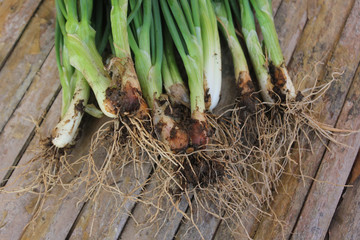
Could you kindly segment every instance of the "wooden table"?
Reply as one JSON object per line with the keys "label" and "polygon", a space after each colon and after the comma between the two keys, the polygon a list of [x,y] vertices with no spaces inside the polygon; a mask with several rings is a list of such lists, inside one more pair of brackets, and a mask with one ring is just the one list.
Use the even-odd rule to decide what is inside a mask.
{"label": "wooden table", "polygon": [[[61,100],[60,87],[54,53],[54,25],[55,13],[54,0],[0,0],[0,170],[0,177],[5,183],[4,190],[11,190],[17,187],[20,170],[11,168],[12,166],[23,165],[32,158],[40,137],[48,136],[52,128],[59,119]],[[301,89],[312,86],[316,78],[323,82],[337,78],[323,98],[323,105],[317,107],[322,122],[344,129],[360,129],[360,0],[273,0],[275,20],[284,55],[295,83]],[[249,212],[244,214],[244,224],[251,237],[257,239],[360,239],[360,211],[359,180],[354,182],[359,173],[360,157],[357,157],[360,144],[360,133],[355,133],[347,137],[337,136],[336,140],[344,145],[325,142],[326,146],[318,140],[313,143],[313,152],[304,152],[302,164],[302,173],[307,177],[301,178],[291,175],[284,175],[279,190],[272,203],[271,210],[277,218],[273,219],[264,218],[256,220]],[[101,204],[79,201],[80,191],[67,195],[60,189],[53,189],[53,194],[39,203],[33,194],[0,194],[0,239],[105,239],[161,239],[201,239],[201,235],[206,239],[246,239],[246,233],[232,236],[225,223],[200,210],[196,212],[198,226],[201,234],[186,220],[179,214],[171,221],[165,221],[162,230],[158,232],[156,226],[150,227],[139,233],[139,227],[133,219],[129,217],[129,212],[138,219],[142,217],[144,206],[122,199],[115,199],[105,192],[100,193]],[[33,210],[36,204],[43,204],[43,210],[34,221],[30,222],[33,216]],[[79,143],[79,149],[86,149],[90,137],[83,136]],[[88,124],[89,130],[97,128],[102,121],[90,120]],[[114,214],[111,207],[122,202],[121,211]],[[189,211],[186,202],[180,204],[181,211]],[[299,168],[295,166],[292,170],[295,174],[299,173]],[[344,186],[355,183],[354,187]],[[80,151],[75,154],[84,154]]]}

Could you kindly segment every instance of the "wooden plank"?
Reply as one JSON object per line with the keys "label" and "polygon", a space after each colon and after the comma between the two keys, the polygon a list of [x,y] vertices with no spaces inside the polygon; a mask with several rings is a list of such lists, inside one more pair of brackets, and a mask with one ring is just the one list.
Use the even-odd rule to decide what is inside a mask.
{"label": "wooden plank", "polygon": [[[2,216],[2,223],[0,229],[0,239],[19,239],[24,228],[31,218],[32,214],[37,198],[38,197],[33,194],[2,193],[0,195],[0,216]],[[29,147],[23,155],[20,161],[21,166],[23,166],[35,156],[37,148],[39,145],[40,136],[48,136],[55,125],[58,121],[60,116],[61,101],[61,97],[58,97],[50,109],[39,131],[30,143]],[[5,191],[9,191],[19,189],[30,181],[32,180],[30,178],[27,182],[25,179],[19,180],[21,176],[20,176],[24,168],[16,168],[13,174],[5,188]]]}
{"label": "wooden plank", "polygon": [[[280,45],[282,49],[286,63],[289,63],[297,43],[304,28],[307,18],[307,6],[303,0],[294,0],[290,1],[282,1],[278,9],[274,19],[280,42]],[[233,237],[242,239],[245,236],[247,236],[247,232],[252,235],[254,232],[258,223],[256,219],[256,212],[246,213],[243,219],[243,223],[246,229],[236,229],[236,232],[231,232],[230,229],[234,229],[235,225],[229,222],[226,223],[224,222],[221,223],[217,232],[215,238],[220,239]]]}
{"label": "wooden plank", "polygon": [[38,6],[41,0],[6,0],[0,2],[0,70],[4,62],[16,43],[17,39],[19,38],[31,17],[32,17]]}
{"label": "wooden plank", "polygon": [[27,90],[33,79],[36,73],[39,69],[48,55],[54,43],[55,11],[54,0],[49,0],[42,3],[36,15],[31,20],[21,37],[16,47],[6,62],[0,73],[0,113],[0,133],[3,129],[3,128]]}
{"label": "wooden plank", "polygon": [[353,184],[358,177],[360,176],[360,151],[359,151],[353,167],[348,182],[348,184]]}
{"label": "wooden plank", "polygon": [[[101,190],[96,200],[86,204],[79,218],[79,221],[75,224],[74,229],[69,239],[118,239],[121,232],[126,223],[129,216],[135,204],[133,198],[139,195],[145,182],[151,171],[151,164],[143,164],[142,169],[134,169],[134,165],[130,164],[125,167],[124,172],[117,184],[119,189],[126,195],[120,196],[104,190]],[[139,168],[140,166],[135,167]]]}
{"label": "wooden plank", "polygon": [[[36,220],[30,223],[28,227],[22,235],[22,239],[53,239],[55,236],[60,239],[68,237],[71,238],[77,238],[81,236],[89,237],[93,239],[103,238],[105,234],[110,239],[117,239],[121,231],[127,220],[129,214],[135,203],[131,198],[138,194],[140,189],[133,189],[131,183],[137,183],[137,187],[142,186],[149,174],[151,169],[149,165],[145,164],[142,172],[138,172],[134,175],[133,165],[126,166],[123,172],[124,174],[117,181],[119,188],[126,188],[128,193],[125,197],[119,197],[104,190],[99,191],[96,202],[88,202],[80,201],[85,193],[85,188],[80,186],[76,191],[69,194],[62,188],[57,188],[52,191],[52,195],[47,198],[44,205],[44,209]],[[87,153],[90,145],[90,137],[107,119],[103,119],[100,121],[96,121],[86,128],[87,132],[72,153],[73,159],[77,159]],[[66,183],[80,174],[80,178],[87,173],[86,169],[78,168],[74,168],[73,174],[67,178]],[[93,157],[97,163],[101,164],[106,154],[105,150]],[[113,176],[117,176],[116,172]]]}
{"label": "wooden plank", "polygon": [[298,89],[304,89],[312,86],[317,79],[313,77],[307,78],[307,82],[302,80],[307,76],[315,76],[319,79],[323,78],[325,71],[325,66],[315,65],[320,62],[324,65],[328,61],[332,54],[335,45],[339,39],[346,20],[355,1],[353,0],[349,1],[331,0],[317,0],[318,14],[309,19],[308,15],[308,21],[298,44],[296,48],[291,62],[288,69],[292,70],[292,76],[296,85],[297,85]]}
{"label": "wooden plank", "polygon": [[253,236],[255,231],[258,224],[259,219],[257,219],[258,211],[251,208],[244,210],[242,216],[241,223],[237,222],[235,225],[233,222],[227,221],[228,222],[222,221],[220,224],[218,228],[215,233],[214,240],[222,240],[226,239],[227,240],[248,239],[250,237],[248,236]]}
{"label": "wooden plank", "polygon": [[280,45],[282,48],[284,57],[287,64],[290,60],[304,27],[307,20],[307,7],[304,1],[296,0],[292,0],[290,1],[283,1],[278,11],[277,12],[274,20],[280,43]]}
{"label": "wooden plank", "polygon": [[[332,143],[329,144],[329,149],[324,156],[316,176],[316,181],[313,183],[295,228],[293,232],[292,239],[305,239],[309,240],[314,239],[324,239],[332,218],[338,204],[340,198],[356,157],[360,144],[360,132],[349,136],[339,136],[335,139],[343,145]],[[354,80],[339,118],[336,125],[337,128],[356,130],[360,129],[360,68],[358,68],[357,75]],[[360,27],[360,16],[357,12],[358,18],[351,23]],[[357,8],[359,12],[360,9],[360,0]],[[358,37],[360,40],[360,31]]]}
{"label": "wooden plank", "polygon": [[272,1],[272,5],[273,15],[275,16],[277,11],[278,11],[279,8],[281,3],[282,3],[282,0],[274,0]]}
{"label": "wooden plank", "polygon": [[[189,207],[187,213],[188,216],[192,216],[192,220],[184,220],[180,226],[174,238],[175,240],[186,239],[198,240],[205,239],[212,239],[218,226],[220,222],[220,219],[205,211],[203,207],[200,207],[194,198],[192,202],[192,208]],[[214,214],[217,210],[215,206],[211,204],[209,207]],[[221,213],[217,213],[220,215],[221,217]]]}
{"label": "wooden plank", "polygon": [[[176,208],[170,204],[167,198],[163,202],[162,209],[158,213],[156,208],[143,203],[138,203],[133,211],[131,216],[125,226],[121,234],[119,239],[127,240],[128,239],[144,240],[151,239],[172,239],[174,236],[183,217],[183,215],[188,207],[188,201],[191,201],[192,196],[187,197],[186,198],[184,194],[181,199],[176,202]],[[148,193],[146,197],[150,198],[154,195],[152,191],[156,186],[154,181],[149,184],[149,187],[145,189]],[[157,205],[158,198],[154,197],[153,204]],[[156,218],[152,220],[153,214],[157,214]],[[178,212],[179,209],[182,213]]]}
{"label": "wooden plank", "polygon": [[60,87],[60,82],[58,78],[58,72],[55,57],[55,51],[53,50],[48,57],[39,72],[35,76],[33,81],[18,107],[7,123],[4,129],[0,134],[0,159],[2,159],[1,164],[0,179],[2,180],[6,178],[9,173],[9,169],[21,156],[19,155],[24,147],[28,142],[29,137],[31,137],[35,130],[35,122],[38,122],[49,107],[54,97],[54,95]]}
{"label": "wooden plank", "polygon": [[355,182],[353,187],[348,188],[343,196],[342,201],[336,210],[334,217],[332,220],[329,230],[329,240],[348,239],[360,239],[360,177]]}
{"label": "wooden plank", "polygon": [[[333,126],[337,119],[359,62],[359,42],[354,34],[350,23],[348,21],[344,31],[342,32],[343,26],[353,5],[351,1],[326,1],[322,3],[322,7],[317,17],[310,20],[306,26],[300,41],[295,51],[294,57],[290,65],[293,70],[297,72],[297,77],[293,79],[298,83],[303,79],[304,75],[309,74],[314,70],[314,64],[322,58],[326,60],[330,54],[341,32],[341,38],[327,67],[318,66],[317,71],[314,71],[311,76],[321,77],[321,75],[325,75],[325,81],[332,79],[333,72],[339,72],[344,71],[341,80],[333,83],[327,93],[323,96],[321,104],[317,105],[315,111],[319,113],[319,121],[329,124]],[[277,239],[288,238],[298,216],[311,183],[309,179],[304,180],[285,174],[282,178],[282,185],[272,204],[272,211],[276,215],[278,222],[271,219],[264,219],[261,223],[254,238],[257,239]],[[302,161],[302,173],[306,176],[314,177],[319,165],[325,150],[325,146],[318,139],[312,143],[314,152],[303,152]],[[292,166],[291,172],[299,175],[299,168],[296,166]],[[305,85],[314,84],[314,79],[311,78],[307,80]]]}
{"label": "wooden plank", "polygon": [[[83,206],[84,202],[82,198],[85,193],[85,186],[81,185],[74,191],[69,193],[69,192],[60,186],[55,187],[47,197],[43,200],[43,209],[39,214],[37,218],[30,222],[26,222],[27,228],[22,232],[21,239],[65,239]],[[97,119],[89,118],[84,121],[83,129],[86,129],[86,133],[81,136],[71,153],[71,157],[67,159],[67,163],[71,163],[75,160],[78,159],[88,153],[89,148],[91,141],[91,137],[96,130],[108,120],[107,118]],[[87,170],[82,164],[72,165],[72,172],[62,178],[62,183],[68,183],[75,178],[80,178],[87,174]],[[95,153],[98,160],[95,164],[101,164],[101,162],[105,157],[105,151],[100,151]],[[20,218],[23,215],[27,216],[28,213],[24,212],[19,212]],[[32,205],[31,201],[29,201],[25,204]]]}

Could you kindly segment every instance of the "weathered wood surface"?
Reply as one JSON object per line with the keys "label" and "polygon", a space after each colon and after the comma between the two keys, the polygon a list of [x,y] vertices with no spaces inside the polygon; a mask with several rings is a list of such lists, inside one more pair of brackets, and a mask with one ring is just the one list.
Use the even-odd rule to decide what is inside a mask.
{"label": "weathered wood surface", "polygon": [[[35,123],[39,123],[39,122],[44,114],[51,105],[55,95],[60,86],[57,67],[55,59],[55,51],[53,50],[48,57],[39,72],[35,76],[32,83],[19,104],[19,105],[8,121],[4,129],[0,134],[0,156],[1,162],[0,177],[1,181],[6,178],[7,178],[10,173],[8,170],[12,165],[16,163],[21,156],[21,149],[26,148],[29,138],[34,134],[35,128]],[[40,88],[44,91],[39,91]]]}
{"label": "weathered wood surface", "polygon": [[[285,62],[288,64],[290,61],[295,48],[297,43],[305,25],[307,17],[307,5],[301,0],[294,0],[290,1],[283,1],[279,7],[279,8],[274,10],[274,19],[276,26],[281,47],[284,54]],[[233,223],[227,223],[223,222],[220,224],[219,231],[217,231],[216,235],[220,235],[215,238],[241,238],[239,239],[245,238],[249,235],[252,236],[257,226],[258,222],[256,219],[256,213],[245,214],[242,221],[245,229],[238,229],[234,232],[230,232],[227,225],[230,224],[234,229]],[[239,225],[238,223],[235,225]]]}
{"label": "weathered wood surface", "polygon": [[[125,226],[120,236],[121,240],[133,239],[140,240],[145,240],[153,238],[160,239],[172,239],[176,232],[179,226],[184,214],[188,207],[188,201],[191,201],[191,196],[185,196],[178,202],[176,202],[177,210],[172,206],[166,209],[162,209],[158,212],[159,216],[155,219],[150,218],[157,212],[157,208],[152,208],[147,205],[142,203],[138,203],[132,213],[132,217],[128,219],[128,221]],[[150,188],[154,188],[154,184],[150,184]],[[156,202],[154,199],[154,205]],[[182,212],[178,212],[179,209]],[[176,213],[175,216],[172,214]]]}
{"label": "weathered wood surface", "polygon": [[[65,239],[72,227],[76,219],[84,204],[83,198],[85,194],[85,187],[82,185],[70,194],[60,186],[53,189],[50,195],[43,200],[43,209],[39,214],[39,216],[28,224],[26,229],[22,232],[21,239]],[[90,118],[84,127],[90,135],[84,135],[80,138],[75,146],[77,150],[71,152],[72,157],[66,160],[71,163],[75,160],[87,154],[91,141],[91,137],[94,133],[104,122],[109,120],[104,118],[100,120]],[[81,177],[87,173],[87,169],[81,164],[72,166],[72,172],[62,178],[63,183],[67,183],[76,178]],[[99,166],[104,158],[106,153],[103,151],[99,151],[96,158],[97,160],[96,164]]]}
{"label": "weathered wood surface", "polygon": [[73,232],[71,234],[69,239],[118,239],[121,232],[126,223],[129,216],[135,204],[135,202],[131,199],[135,197],[140,193],[145,182],[151,171],[151,164],[144,164],[140,169],[140,165],[135,167],[139,169],[134,170],[134,165],[130,164],[124,168],[124,173],[121,178],[117,183],[118,187],[124,194],[124,196],[114,196],[113,193],[101,190],[97,199],[96,200],[86,204],[79,217],[79,221],[75,223]]}
{"label": "weathered wood surface", "polygon": [[347,184],[354,184],[355,180],[360,176],[360,151],[359,151],[353,167]]}
{"label": "weathered wood surface", "polygon": [[[316,70],[314,68],[316,61],[327,59],[335,45],[353,5],[352,1],[325,1],[317,17],[308,21],[295,52],[294,56],[290,64],[291,69],[297,72],[297,76],[294,78],[295,83],[299,83],[307,73],[322,79],[322,75],[326,72],[324,79],[328,81],[332,78],[333,72],[345,71],[341,77],[341,81],[334,82],[331,87],[323,98],[323,102],[316,107],[315,111],[319,112],[320,121],[334,126],[343,104],[357,67],[359,62],[359,53],[351,50],[354,43],[356,44],[352,38],[348,39],[343,36],[327,68],[318,66]],[[279,239],[288,238],[296,222],[308,190],[312,181],[308,179],[303,180],[292,176],[286,175],[282,177],[282,185],[272,204],[272,210],[277,217],[277,220],[283,223],[275,222],[271,219],[266,219],[262,221],[255,235],[255,239]],[[316,172],[323,156],[325,148],[321,141],[317,140],[312,143],[313,152],[304,152],[302,159],[302,173],[306,176],[315,177]],[[314,79],[309,78],[305,85],[310,86],[314,83]],[[292,171],[296,174],[300,174],[299,170],[295,165]],[[348,49],[344,53],[339,49]]]}
{"label": "weathered wood surface", "polygon": [[[324,156],[319,169],[316,175],[316,180],[312,185],[293,233],[292,239],[323,239],[326,233],[338,202],[341,196],[343,189],[343,185],[345,185],[356,157],[360,144],[360,134],[356,133],[349,136],[335,138],[339,144],[333,143],[328,144],[329,149]],[[356,130],[360,128],[360,69],[359,67],[349,91],[336,125],[337,128],[342,129]],[[334,55],[344,54],[351,56],[350,51],[359,54],[354,57],[360,57],[360,30],[360,13],[360,1],[357,1],[353,9]],[[350,64],[346,67],[357,67]]]}
{"label": "weathered wood surface", "polygon": [[336,210],[334,217],[332,220],[329,230],[329,240],[348,239],[360,239],[360,178],[358,178],[354,183],[353,187],[347,188],[340,204]]}
{"label": "weathered wood surface", "polygon": [[[331,143],[329,145],[330,151],[326,151],[316,176],[316,180],[312,186],[306,200],[296,226],[293,232],[292,239],[324,239],[331,220],[343,191],[343,186],[345,185],[356,157],[360,144],[360,132],[350,136],[342,137],[336,137],[336,141],[347,146]],[[360,68],[357,75],[352,84],[347,98],[336,126],[337,128],[348,129],[360,129],[360,124],[358,120],[360,116]]]}
{"label": "weathered wood surface", "polygon": [[2,131],[7,121],[15,109],[27,90],[46,57],[47,57],[54,43],[55,12],[54,5],[54,0],[47,0],[40,6],[38,11],[30,21],[28,25],[8,59],[0,72],[0,113],[0,132]]}
{"label": "weathered wood surface", "polygon": [[[32,217],[33,211],[38,199],[36,195],[28,193],[24,194],[11,193],[1,193],[0,198],[1,198],[0,205],[0,215],[3,217],[1,222],[2,222],[0,229],[0,239],[19,239],[22,233],[24,228],[31,219]],[[20,159],[19,166],[25,166],[16,168],[5,188],[6,191],[10,191],[19,189],[29,182],[21,179],[21,175],[25,168],[27,163],[35,156],[39,144],[40,136],[47,136],[51,131],[54,125],[57,123],[60,116],[61,100],[59,96],[55,101],[48,113],[46,118],[41,126],[40,131],[35,136],[27,149]]]}
{"label": "weathered wood surface", "polygon": [[22,33],[28,22],[33,15],[39,4],[42,0],[6,0],[0,2],[0,70],[4,62],[16,43],[17,40]]}
{"label": "weathered wood surface", "polygon": [[55,13],[54,4],[54,0],[47,0],[40,6],[38,11],[31,20],[21,36],[16,46],[0,71],[0,113],[0,132],[1,132],[9,118],[26,92],[39,69],[48,55],[54,43]]}
{"label": "weathered wood surface", "polygon": [[[0,143],[7,142],[0,150],[2,180],[8,172],[7,168],[18,161],[21,166],[30,160],[38,141],[39,135],[35,133],[35,125],[30,122],[19,129],[19,123],[24,123],[23,117],[38,120],[46,114],[55,97],[56,99],[42,124],[42,135],[46,136],[59,119],[61,96],[56,94],[59,86],[56,79],[46,82],[49,95],[36,94],[36,87],[48,77],[57,75],[53,51],[48,55],[53,43],[54,13],[53,0],[42,1],[40,7],[36,9],[40,1],[23,0],[0,3],[0,11],[11,2],[34,3],[29,9],[17,8],[24,16],[16,16],[4,11],[7,19],[17,24],[13,36],[2,34],[4,30],[0,22],[0,39],[4,37],[8,40],[5,47],[0,43],[0,81],[5,88],[0,88],[0,132]],[[358,20],[350,19],[360,12],[353,3],[360,1],[320,0],[307,2],[295,0],[284,1],[274,0],[273,7],[276,14],[275,21],[286,61],[290,62],[291,74],[298,85],[306,74],[328,81],[334,71],[345,72],[324,97],[325,105],[321,112],[322,120],[331,125],[346,123],[358,124],[353,117],[355,113],[346,110],[346,105],[355,102],[349,96],[345,99],[360,59],[357,42],[353,39],[359,39]],[[1,194],[0,208],[3,219],[0,223],[0,239],[103,239],[105,235],[112,239],[150,239],[159,227],[160,222],[150,226],[141,232],[142,215],[147,207],[139,203],[135,206],[125,199],[117,199],[122,206],[121,214],[111,210],[111,206],[115,205],[115,199],[106,192],[100,194],[101,204],[78,202],[84,192],[80,190],[64,198],[66,192],[59,188],[54,190],[54,195],[48,197],[44,203],[45,209],[37,220],[33,222],[23,231],[24,227],[30,222],[37,197],[32,194],[7,195]],[[313,205],[322,206],[321,194],[318,200],[317,189],[325,189],[323,183],[316,182],[311,186],[312,181],[308,179],[304,182],[300,179],[288,176],[283,176],[284,187],[275,198],[273,209],[281,221],[288,222],[283,233],[279,224],[267,219],[261,220],[259,229],[255,217],[250,212],[244,216],[249,233],[257,239],[275,239],[296,237],[289,234],[294,230],[298,231],[304,223],[319,215],[319,212],[305,213]],[[326,179],[327,161],[342,160],[340,155],[329,152],[319,142],[315,144],[315,154],[305,154],[303,165],[308,164],[303,174],[320,179]],[[160,223],[164,226],[156,235],[156,239],[200,239],[199,232],[179,215],[171,221]],[[230,239],[231,234],[225,223],[221,223],[213,217],[193,209],[199,228],[205,239]],[[329,213],[334,211],[343,188],[342,186],[326,185],[326,189],[335,193],[331,204],[327,201]],[[22,169],[15,169],[6,186],[7,191],[20,186],[16,182]],[[333,214],[328,214],[322,218],[321,236],[325,233]],[[348,178],[351,165],[348,161],[348,166],[343,166],[339,180]],[[83,137],[77,145],[85,150],[89,145],[89,138]],[[349,151],[345,149],[342,156],[350,156],[350,161],[354,161],[357,150]],[[87,125],[93,131],[102,121],[91,120]],[[313,79],[309,78],[301,88],[313,85]],[[186,201],[181,203],[181,210],[189,212]],[[40,102],[37,109],[32,109],[33,104],[29,99]],[[235,235],[234,239],[246,239],[245,235]],[[314,67],[318,61],[322,61],[323,65],[318,65],[316,71]],[[80,151],[73,154],[80,156],[86,153]],[[134,215],[134,219],[128,218],[129,213]],[[356,141],[354,136],[346,141]],[[10,96],[9,90],[17,91]],[[312,229],[307,229],[310,237]],[[35,75],[39,70],[44,73]],[[10,90],[5,89],[8,83]],[[6,81],[7,76],[12,81]],[[9,98],[15,93],[15,98]],[[336,150],[342,147],[334,146]],[[309,191],[309,197],[304,200]],[[352,14],[348,17],[352,7]],[[350,197],[349,202],[355,200]],[[76,170],[81,171],[81,166]]]}

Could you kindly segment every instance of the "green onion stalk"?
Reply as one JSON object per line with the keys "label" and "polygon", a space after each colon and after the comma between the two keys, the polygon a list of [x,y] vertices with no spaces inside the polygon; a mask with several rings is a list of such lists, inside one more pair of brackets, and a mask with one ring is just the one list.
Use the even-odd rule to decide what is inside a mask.
{"label": "green onion stalk", "polygon": [[[80,123],[84,113],[84,111],[96,117],[102,117],[102,113],[91,104],[88,104],[88,101],[90,93],[90,88],[83,75],[70,64],[70,60],[69,51],[66,43],[65,20],[63,13],[64,12],[64,6],[62,2],[56,1],[56,10],[57,14],[56,19],[55,42],[56,60],[58,68],[60,81],[62,88],[62,104],[61,119],[52,132],[52,143],[59,148],[63,148],[73,144],[79,128]],[[99,48],[104,49],[105,41],[99,38]],[[108,35],[105,31],[104,35],[106,39]]]}
{"label": "green onion stalk", "polygon": [[165,109],[170,107],[168,101],[164,100],[162,93],[163,84],[162,77],[163,46],[162,25],[158,0],[144,0],[140,8],[137,11],[135,2],[130,0],[130,5],[136,13],[128,29],[129,39],[130,46],[135,56],[135,67],[144,97],[149,106],[152,110],[153,120],[156,133],[160,140],[169,146],[171,150],[176,151],[186,150],[189,142],[187,132],[181,128],[169,114],[165,114]]}
{"label": "green onion stalk", "polygon": [[[134,65],[130,50],[129,39],[127,29],[129,20],[127,15],[128,13],[128,0],[111,0],[111,9],[110,18],[112,33],[112,39],[113,51],[116,57],[112,59],[109,65],[109,69],[113,72],[113,79],[120,87],[121,92],[115,89],[111,94],[114,98],[119,98],[121,103],[120,108],[121,112],[133,112],[139,119],[148,117],[148,106],[145,101],[142,94],[143,94]],[[137,6],[139,6],[142,1],[138,1]]]}
{"label": "green onion stalk", "polygon": [[93,0],[56,0],[57,3],[64,19],[65,27],[62,31],[64,36],[64,41],[69,53],[70,64],[84,76],[94,93],[101,111],[107,116],[112,118],[116,118],[120,112],[122,104],[118,96],[122,92],[118,83],[112,80],[104,66],[102,59],[95,45],[95,31],[91,24],[91,20],[93,5]]}
{"label": "green onion stalk", "polygon": [[175,105],[183,105],[190,108],[190,101],[188,88],[185,85],[180,73],[178,66],[176,62],[174,44],[168,31],[164,30],[164,52],[162,62],[162,74],[163,84],[166,91],[171,101]]}
{"label": "green onion stalk", "polygon": [[164,18],[168,29],[181,58],[187,73],[190,93],[190,97],[191,115],[192,121],[189,127],[189,132],[191,143],[193,147],[199,147],[208,144],[208,126],[205,111],[206,111],[205,102],[204,79],[203,75],[204,71],[202,40],[201,36],[200,15],[199,1],[191,1],[191,7],[188,1],[182,0],[180,5],[179,1],[175,0],[160,0],[161,7]]}
{"label": "green onion stalk", "polygon": [[221,70],[221,49],[219,36],[216,15],[212,5],[211,0],[199,0],[199,12],[193,12],[193,14],[200,14],[200,23],[201,33],[203,52],[204,76],[204,86],[207,93],[209,95],[206,99],[206,104],[211,112],[215,108],[220,100],[221,85],[222,81]]}
{"label": "green onion stalk", "polygon": [[[273,103],[274,101],[273,97],[274,93],[274,86],[271,80],[271,77],[268,70],[268,64],[262,50],[258,37],[255,26],[254,16],[253,15],[249,0],[239,0],[240,5],[241,17],[241,21],[242,31],[251,60],[262,96],[265,102]],[[238,10],[234,9],[236,11]]]}
{"label": "green onion stalk", "polygon": [[250,76],[249,70],[245,56],[243,50],[235,32],[229,0],[214,0],[213,3],[214,8],[219,24],[218,24],[221,31],[228,44],[233,58],[235,78],[236,84],[238,86],[240,94],[244,97],[249,96],[255,91],[254,86]]}
{"label": "green onion stalk", "polygon": [[282,52],[277,35],[273,17],[272,12],[271,1],[267,0],[251,0],[251,3],[255,11],[256,16],[260,25],[264,40],[267,56],[269,60],[269,69],[276,89],[274,90],[280,97],[284,98],[295,99],[296,95],[295,89],[287,70]]}

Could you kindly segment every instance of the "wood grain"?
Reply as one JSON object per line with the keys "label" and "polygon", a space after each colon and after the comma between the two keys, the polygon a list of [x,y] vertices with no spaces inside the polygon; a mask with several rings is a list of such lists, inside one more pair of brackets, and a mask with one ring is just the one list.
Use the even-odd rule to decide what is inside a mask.
{"label": "wood grain", "polygon": [[2,180],[8,177],[10,167],[14,165],[21,156],[21,152],[24,146],[28,143],[28,139],[33,135],[36,125],[41,119],[46,112],[52,102],[55,95],[60,86],[60,82],[58,78],[58,72],[55,57],[55,51],[53,50],[48,57],[39,72],[35,76],[33,81],[16,110],[9,120],[4,129],[0,134],[0,159],[2,159],[1,164],[0,179]]}
{"label": "wood grain", "polygon": [[[124,194],[124,196],[114,195],[113,193],[103,190],[100,191],[97,199],[86,204],[79,218],[79,221],[75,224],[74,229],[69,239],[109,239],[117,240],[135,204],[134,198],[139,195],[146,180],[150,173],[152,165],[148,164],[143,164],[143,166],[136,166],[137,170],[134,170],[134,165],[130,164],[124,168],[124,174],[117,183],[118,187]],[[140,167],[143,169],[140,171]]]}
{"label": "wood grain", "polygon": [[[327,151],[323,158],[319,169],[316,176],[316,180],[312,185],[298,220],[291,239],[300,239],[313,240],[325,238],[330,223],[340,198],[354,162],[360,145],[360,133],[356,133],[349,136],[339,136],[335,138],[340,144],[332,143],[329,144],[330,151]],[[360,68],[358,68],[357,75],[354,80],[336,125],[337,128],[356,130],[360,129]],[[360,18],[351,22],[355,25],[360,23]]]}
{"label": "wood grain", "polygon": [[[306,6],[303,2],[303,0],[293,0],[289,1],[282,1],[277,11],[274,19],[280,43],[284,56],[286,63],[289,63],[297,43],[298,42],[304,27],[307,19],[307,10]],[[228,238],[233,237],[237,238],[238,237],[242,238],[243,236],[247,236],[246,231],[252,235],[254,232],[258,223],[256,219],[256,213],[252,212],[245,215],[244,218],[243,223],[246,229],[237,229],[236,232],[230,232],[229,228],[226,224],[231,224],[231,228],[236,227],[231,223],[221,223],[219,228],[219,232],[220,236],[215,237],[220,239],[225,236]]]}
{"label": "wood grain", "polygon": [[[32,221],[28,223],[27,228],[22,232],[21,239],[65,239],[69,232],[84,204],[85,186],[81,184],[78,188],[69,192],[60,186],[55,187],[51,192],[51,195],[47,196],[43,201],[43,208],[38,217]],[[83,129],[86,129],[86,134],[83,134],[74,147],[73,151],[71,153],[71,157],[67,159],[67,163],[71,163],[75,160],[87,154],[88,152],[91,141],[91,137],[94,133],[104,122],[110,120],[106,118],[96,119],[90,118],[85,119]],[[81,177],[87,174],[87,168],[82,164],[80,163],[72,166],[72,171],[68,174],[62,177],[62,183],[68,183],[74,179]],[[105,157],[106,152],[101,150],[96,152],[96,163],[98,167]],[[22,214],[27,215],[23,211]]]}
{"label": "wood grain", "polygon": [[[192,216],[192,220],[185,220],[180,226],[174,238],[175,240],[186,239],[198,240],[205,239],[212,239],[218,226],[220,223],[220,219],[205,211],[203,207],[199,206],[197,202],[192,200],[192,208],[189,207],[187,213],[188,216]],[[217,213],[217,209],[214,205],[210,205],[211,212],[219,214],[221,217],[221,213]]]}
{"label": "wood grain", "polygon": [[274,0],[272,1],[272,5],[273,15],[275,16],[278,9],[279,8],[281,3],[282,3],[282,0]]}
{"label": "wood grain", "polygon": [[16,108],[19,102],[22,98],[33,80],[35,75],[39,70],[54,44],[55,13],[54,0],[49,0],[40,5],[38,12],[31,20],[18,42],[16,47],[7,60],[0,73],[0,113],[0,132],[2,131],[6,123]]}
{"label": "wood grain", "polygon": [[[323,79],[322,82],[330,81],[334,72],[344,71],[340,81],[334,82],[329,90],[316,107],[315,111],[319,113],[319,121],[326,123],[334,126],[344,102],[347,93],[359,62],[359,51],[353,51],[354,44],[360,43],[353,38],[351,26],[347,23],[347,28],[341,33],[349,12],[353,5],[351,1],[327,1],[322,3],[322,8],[316,18],[310,20],[305,28],[290,65],[293,68],[292,75],[298,75],[294,79],[296,83],[300,83],[305,74],[313,72],[313,76]],[[276,196],[272,205],[272,210],[280,222],[276,222],[272,219],[264,219],[261,223],[254,238],[257,239],[279,239],[288,238],[295,224],[305,198],[310,186],[311,181],[307,179],[303,180],[292,176],[286,175],[282,177],[282,186]],[[304,152],[302,159],[302,173],[306,176],[314,177],[320,163],[325,150],[324,146],[318,139],[313,142],[313,152]],[[326,68],[318,65],[317,72],[314,71],[314,65],[323,55],[326,60],[341,34],[341,39],[336,48],[333,55]],[[299,175],[299,170],[297,166],[292,166],[291,172]],[[309,78],[304,85],[314,84],[315,79]],[[325,75],[324,79],[320,75]]]}
{"label": "wood grain", "polygon": [[33,15],[39,4],[42,0],[6,0],[0,2],[0,70],[4,62],[16,43],[17,40],[22,33],[28,22]]}
{"label": "wood grain", "polygon": [[360,176],[360,151],[358,151],[358,154],[352,169],[349,179],[347,184],[354,184],[355,180]]}
{"label": "wood grain", "polygon": [[304,1],[296,0],[289,1],[283,1],[278,11],[277,12],[274,20],[280,43],[286,63],[289,63],[290,60],[304,27],[307,20],[307,11],[306,4],[304,4]]}
{"label": "wood grain", "polygon": [[[173,238],[188,207],[188,202],[191,201],[192,197],[183,195],[182,198],[175,202],[176,208],[167,200],[162,201],[162,209],[159,210],[149,205],[151,204],[138,203],[120,235],[120,239],[124,240],[131,239],[141,240],[154,239],[171,239]],[[155,199],[151,202],[156,205],[159,200],[152,191],[156,186],[156,182],[152,181],[146,189],[146,199]],[[151,218],[156,214],[156,218]],[[178,210],[182,212],[181,214]]]}
{"label": "wood grain", "polygon": [[[2,192],[0,195],[0,216],[2,216],[2,223],[0,229],[0,239],[19,239],[24,228],[31,219],[34,208],[38,198],[35,194],[25,193],[26,194],[18,193],[6,193]],[[58,122],[60,115],[61,101],[61,97],[58,97],[50,109],[40,129],[35,136],[27,149],[21,158],[19,167],[15,169],[15,170],[4,190],[7,191],[12,191],[20,189],[28,184],[31,179],[26,179],[22,178],[22,174],[27,166],[26,164],[33,158],[38,150],[39,142],[41,136],[48,136],[54,126]]]}
{"label": "wood grain", "polygon": [[342,201],[336,210],[335,214],[330,226],[329,231],[329,240],[348,239],[360,239],[360,178],[357,178],[353,186],[354,187],[347,188],[342,200]]}

